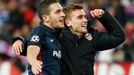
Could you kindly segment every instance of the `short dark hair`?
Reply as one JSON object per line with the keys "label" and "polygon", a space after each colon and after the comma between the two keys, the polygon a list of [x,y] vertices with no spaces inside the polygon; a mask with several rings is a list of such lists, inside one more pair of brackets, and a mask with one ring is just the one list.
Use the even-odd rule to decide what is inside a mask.
{"label": "short dark hair", "polygon": [[43,21],[42,16],[43,15],[48,15],[50,13],[50,9],[49,6],[54,3],[59,3],[59,0],[40,0],[37,5],[37,9],[38,15],[41,20],[42,21]]}
{"label": "short dark hair", "polygon": [[66,15],[66,18],[69,18],[71,13],[73,12],[71,11],[80,10],[78,9],[83,9],[83,6],[79,4],[75,3],[73,3],[69,5],[64,8],[63,10]]}

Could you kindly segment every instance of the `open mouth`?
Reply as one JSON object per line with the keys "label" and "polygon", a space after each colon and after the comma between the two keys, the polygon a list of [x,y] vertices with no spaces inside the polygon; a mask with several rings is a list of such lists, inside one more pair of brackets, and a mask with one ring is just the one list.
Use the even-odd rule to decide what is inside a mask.
{"label": "open mouth", "polygon": [[81,25],[81,27],[85,27],[84,28],[86,27],[87,29],[87,22],[83,22]]}
{"label": "open mouth", "polygon": [[83,27],[85,27],[83,28],[87,27],[87,24],[83,24],[83,25],[80,26]]}
{"label": "open mouth", "polygon": [[59,22],[64,23],[64,20],[60,19]]}
{"label": "open mouth", "polygon": [[86,26],[80,26],[83,27],[88,27]]}

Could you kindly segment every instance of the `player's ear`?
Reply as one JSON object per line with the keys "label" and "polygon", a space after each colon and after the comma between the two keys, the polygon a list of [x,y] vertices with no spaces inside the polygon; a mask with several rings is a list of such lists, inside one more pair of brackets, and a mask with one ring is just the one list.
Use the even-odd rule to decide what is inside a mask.
{"label": "player's ear", "polygon": [[49,16],[47,15],[43,15],[42,17],[45,22],[49,22]]}
{"label": "player's ear", "polygon": [[69,19],[65,19],[65,22],[68,27],[72,26],[71,25],[71,21]]}

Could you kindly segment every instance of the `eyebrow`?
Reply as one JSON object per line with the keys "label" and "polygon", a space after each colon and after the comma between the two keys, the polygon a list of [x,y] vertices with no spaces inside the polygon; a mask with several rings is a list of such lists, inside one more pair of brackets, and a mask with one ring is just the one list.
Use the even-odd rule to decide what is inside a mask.
{"label": "eyebrow", "polygon": [[87,18],[87,15],[78,15],[77,17],[79,18],[83,16]]}
{"label": "eyebrow", "polygon": [[58,12],[62,11],[62,9],[58,9],[57,11],[56,9],[56,13],[60,13]]}

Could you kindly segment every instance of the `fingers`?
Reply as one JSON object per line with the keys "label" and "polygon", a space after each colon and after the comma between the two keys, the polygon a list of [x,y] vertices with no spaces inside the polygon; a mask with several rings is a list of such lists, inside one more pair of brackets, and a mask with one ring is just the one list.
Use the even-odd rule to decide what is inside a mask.
{"label": "fingers", "polygon": [[93,12],[94,11],[90,11],[91,16],[94,18],[95,18],[95,16]]}
{"label": "fingers", "polygon": [[19,47],[15,45],[14,44],[12,48],[15,54],[20,54],[19,49]]}
{"label": "fingers", "polygon": [[32,64],[32,72],[35,74],[39,74],[39,72],[42,72],[42,62],[38,61],[36,61],[36,62]]}
{"label": "fingers", "polygon": [[90,13],[92,17],[97,19],[102,17],[105,12],[103,11],[105,10],[99,9],[95,9],[91,11],[90,12]]}
{"label": "fingers", "polygon": [[20,54],[19,46],[17,46],[16,49],[16,54]]}
{"label": "fingers", "polygon": [[23,47],[21,42],[20,44],[19,42],[19,52],[22,52],[22,47]]}
{"label": "fingers", "polygon": [[17,41],[13,43],[12,47],[12,51],[13,50],[15,54],[20,54],[22,52],[23,48],[23,42],[21,40],[17,40]]}
{"label": "fingers", "polygon": [[36,65],[39,72],[43,71],[42,70],[42,63],[39,61],[37,65]]}
{"label": "fingers", "polygon": [[37,75],[39,73],[36,69],[35,67],[33,68],[32,69],[33,74]]}

